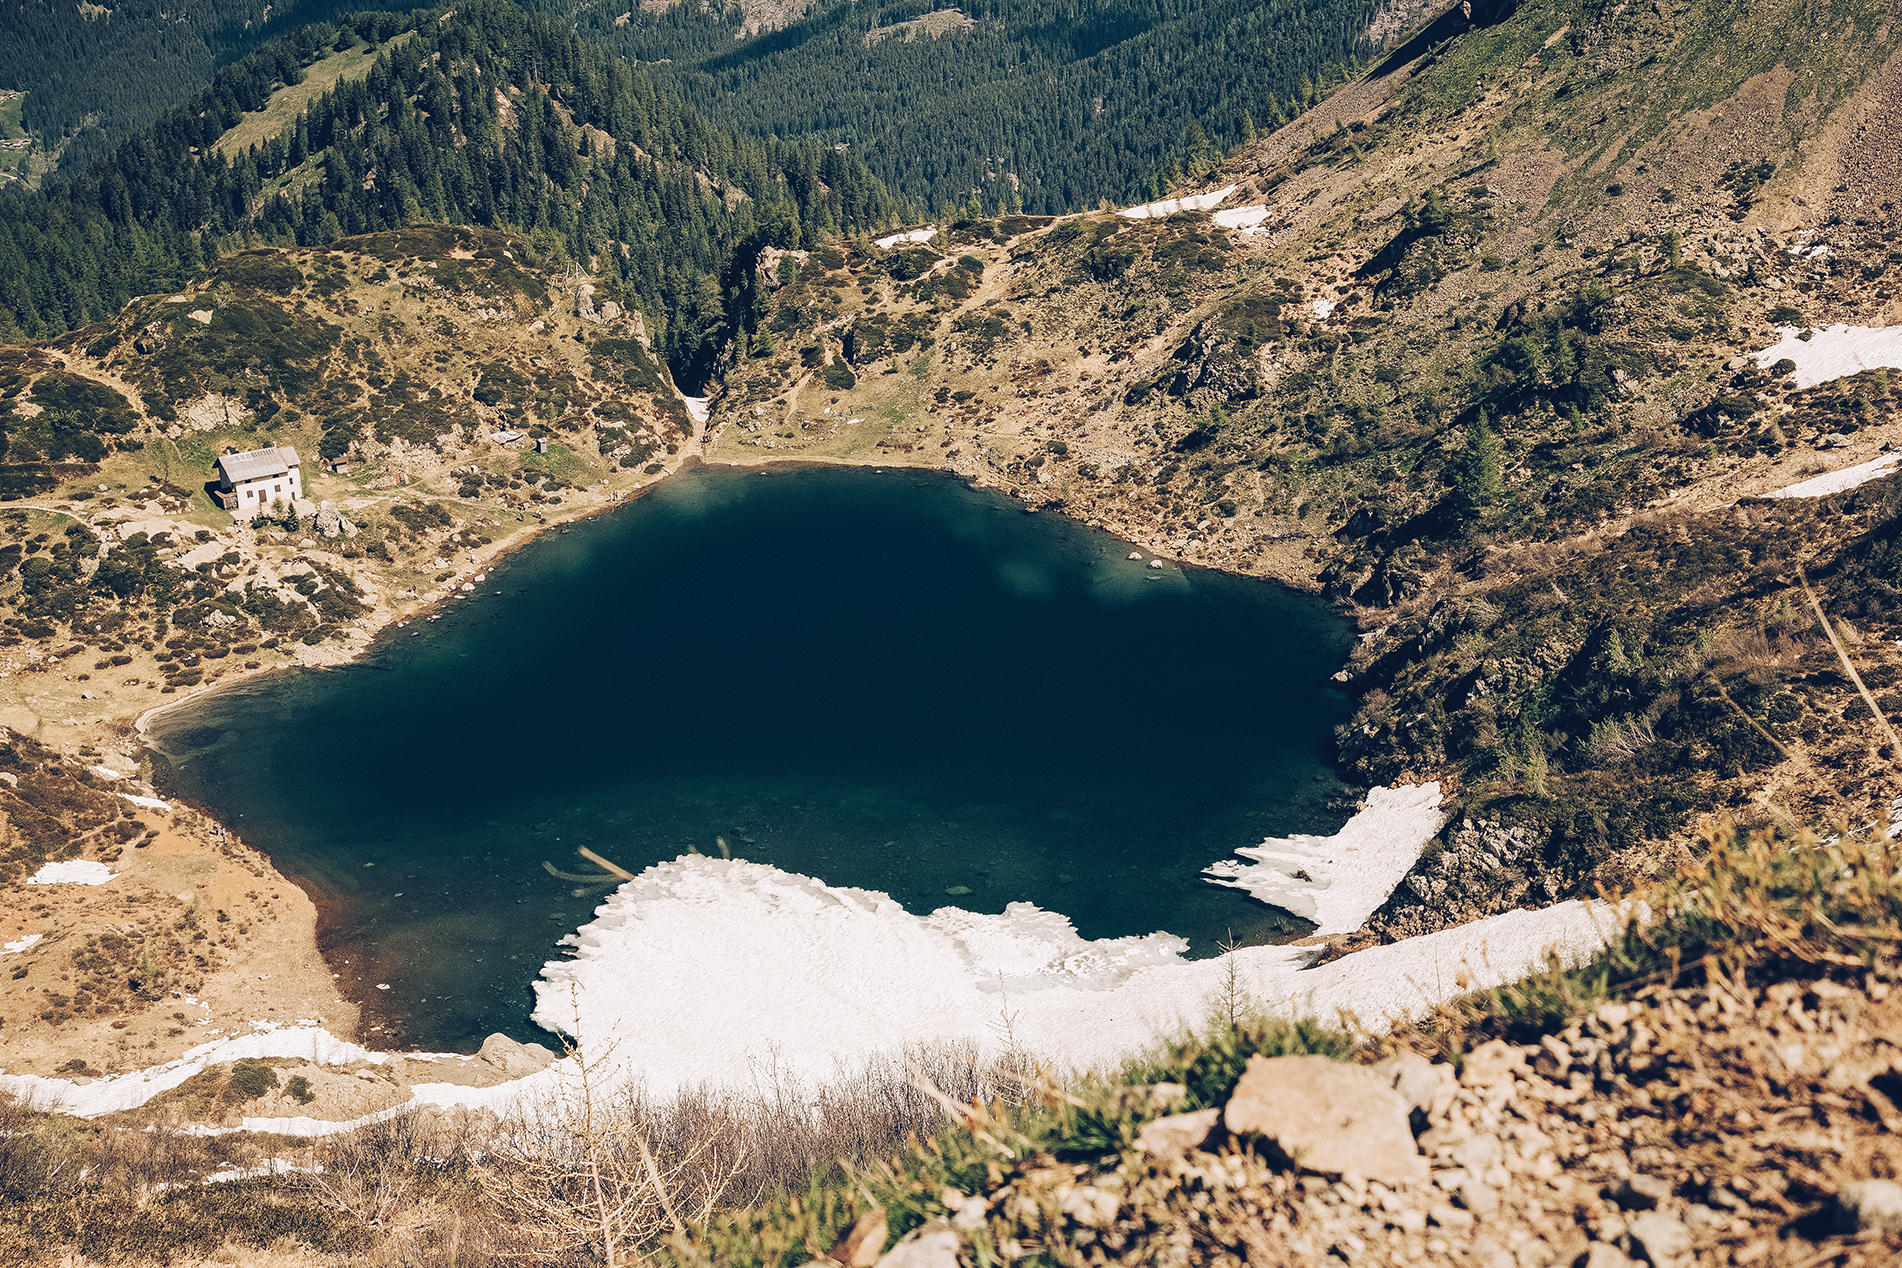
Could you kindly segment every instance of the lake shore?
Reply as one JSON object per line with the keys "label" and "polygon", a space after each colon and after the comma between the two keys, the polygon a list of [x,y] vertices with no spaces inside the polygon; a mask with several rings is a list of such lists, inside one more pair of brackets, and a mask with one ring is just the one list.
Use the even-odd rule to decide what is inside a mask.
{"label": "lake shore", "polygon": [[[328,542],[234,524],[216,535],[241,556],[238,570],[292,566],[305,557],[348,570],[371,603],[342,641],[283,647],[232,666],[200,686],[154,696],[157,676],[142,658],[125,667],[126,680],[85,689],[86,676],[0,673],[0,721],[64,753],[99,752],[144,793],[161,793],[146,739],[154,719],[286,669],[340,666],[361,659],[392,631],[440,617],[452,604],[477,597],[476,580],[532,540],[637,499],[695,464],[726,467],[840,466],[941,471],[976,487],[992,488],[1025,501],[1025,509],[1056,513],[1113,534],[1117,527],[1065,506],[1047,506],[979,470],[966,470],[905,455],[873,459],[847,454],[753,455],[720,443],[719,429],[684,447],[659,477],[631,477],[618,472],[534,518],[450,498],[436,499],[489,530],[490,541],[466,545],[445,531],[442,555],[455,561],[447,580],[430,587],[404,585],[394,569],[339,557],[342,539]],[[245,907],[221,932],[226,955],[207,967],[194,997],[208,1009],[153,1005],[119,1031],[102,1022],[51,1024],[32,1012],[24,993],[1,998],[0,1067],[12,1073],[46,1073],[89,1052],[108,1050],[147,1064],[176,1058],[211,1032],[278,1023],[288,1005],[264,1002],[268,997],[294,1001],[300,1018],[320,1019],[338,1035],[376,1046],[378,1035],[365,1029],[363,1008],[376,984],[355,980],[340,966],[325,966],[317,951],[322,895],[301,890],[257,852],[237,845],[245,853],[253,889],[274,897],[250,899],[239,889],[228,901]],[[137,856],[122,878],[104,886],[50,885],[15,893],[42,907],[11,936],[76,934],[112,923],[112,898],[138,894],[142,903],[180,901],[160,883],[171,873],[144,860],[218,874],[235,839],[199,807],[175,804],[160,829],[166,846]],[[419,469],[405,501],[423,495],[444,473]],[[1184,558],[1179,562],[1226,571],[1219,562]],[[439,465],[445,472],[460,455],[444,455]],[[363,499],[351,499],[345,514],[363,509]],[[110,529],[112,517],[100,515],[91,523]],[[1149,552],[1175,561],[1182,552]],[[170,1014],[187,1012],[186,1026]],[[337,493],[318,484],[313,494]]]}

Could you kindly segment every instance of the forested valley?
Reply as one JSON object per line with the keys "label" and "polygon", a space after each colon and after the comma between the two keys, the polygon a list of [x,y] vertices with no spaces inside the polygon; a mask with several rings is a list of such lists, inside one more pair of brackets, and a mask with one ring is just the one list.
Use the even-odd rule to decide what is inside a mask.
{"label": "forested valley", "polygon": [[[426,221],[512,228],[526,235],[539,263],[579,262],[648,318],[661,350],[684,380],[697,383],[736,323],[755,308],[752,264],[763,247],[795,248],[826,234],[861,230],[890,220],[896,204],[855,155],[811,143],[735,137],[684,105],[646,76],[565,27],[507,4],[475,3],[448,14],[355,14],[340,25],[309,26],[223,69],[204,90],[79,175],[43,194],[0,199],[0,339],[39,338],[104,318],[134,296],[177,287],[226,251],[259,245],[321,245],[339,238]],[[370,72],[316,97],[286,130],[253,147],[220,147],[220,139],[318,61],[364,38],[379,47]]]}
{"label": "forested valley", "polygon": [[655,74],[718,123],[755,136],[810,136],[852,150],[897,194],[940,214],[962,209],[1053,214],[1155,196],[1179,175],[1199,170],[1227,149],[1291,118],[1355,68],[1378,5],[1369,0],[1121,0],[1087,7],[1051,0],[994,0],[959,11],[920,0],[886,4],[856,0],[814,4],[805,17],[778,30],[761,30],[740,6],[673,5],[658,12],[614,0],[577,4],[549,1],[581,31]]}
{"label": "forested valley", "polygon": [[298,27],[334,18],[356,5],[343,0],[297,0],[274,4],[259,0],[115,0],[112,6],[58,3],[54,0],[16,0],[5,12],[0,50],[0,88],[25,92],[23,124],[48,150],[57,151],[64,171],[77,171],[109,151],[113,144],[152,124],[170,107],[201,89],[217,68]]}

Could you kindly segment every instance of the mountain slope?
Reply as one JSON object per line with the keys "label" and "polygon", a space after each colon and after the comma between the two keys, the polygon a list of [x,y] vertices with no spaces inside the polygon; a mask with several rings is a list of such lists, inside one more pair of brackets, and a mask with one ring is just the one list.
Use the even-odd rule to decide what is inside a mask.
{"label": "mountain slope", "polygon": [[[254,0],[171,0],[167,3],[57,4],[47,0],[20,0],[7,11],[6,39],[0,41],[0,87],[26,93],[23,122],[42,150],[56,156],[68,171],[79,170],[113,144],[152,124],[169,108],[198,91],[218,67],[301,25],[329,20],[355,7],[336,0],[295,0],[288,4],[259,3]],[[391,14],[361,14],[356,21],[373,39],[380,24],[396,25]]]}
{"label": "mountain slope", "polygon": [[622,302],[641,308],[664,355],[686,381],[696,383],[753,298],[745,279],[758,250],[879,223],[889,212],[885,191],[854,157],[808,144],[750,141],[725,133],[572,33],[507,4],[474,4],[449,15],[407,18],[407,33],[386,43],[366,76],[340,79],[265,143],[230,153],[218,143],[331,52],[334,30],[308,27],[221,71],[204,94],[48,195],[0,204],[0,310],[26,336],[54,333],[114,313],[129,297],[180,285],[220,251],[264,243],[320,245],[341,237],[433,219],[532,232],[538,255],[600,275]]}
{"label": "mountain slope", "polygon": [[1362,706],[1341,737],[1343,763],[1367,782],[1437,775],[1458,788],[1459,810],[1440,848],[1382,919],[1394,934],[1624,881],[1666,864],[1668,840],[1698,812],[1831,817],[1893,796],[1891,755],[1811,614],[1796,571],[1806,567],[1852,635],[1876,691],[1902,679],[1889,642],[1855,633],[1892,621],[1895,496],[1888,481],[1830,499],[1748,500],[1902,442],[1896,387],[1880,371],[1812,387],[1741,355],[1777,343],[1776,326],[1902,322],[1893,287],[1897,219],[1879,204],[1894,148],[1884,120],[1901,32],[1875,6],[1682,4],[1649,12],[1558,0],[1476,26],[1452,10],[1359,82],[1212,171],[1206,185],[1238,185],[1223,207],[1259,206],[1259,231],[1221,225],[1209,212],[959,222],[931,243],[779,265],[770,354],[737,363],[716,406],[715,458],[825,454],[942,464],[1110,527],[1161,552],[1320,587],[1360,611],[1366,635],[1347,672]]}
{"label": "mountain slope", "polygon": [[1369,0],[1130,0],[1081,7],[1044,0],[1006,0],[964,12],[915,4],[849,2],[816,4],[779,29],[764,29],[742,6],[589,4],[555,8],[573,14],[583,32],[653,73],[721,125],[755,136],[810,137],[850,147],[897,194],[922,208],[961,208],[975,198],[992,211],[1051,213],[1139,198],[1157,179],[1172,180],[1304,108],[1370,49],[1365,38],[1379,6]]}

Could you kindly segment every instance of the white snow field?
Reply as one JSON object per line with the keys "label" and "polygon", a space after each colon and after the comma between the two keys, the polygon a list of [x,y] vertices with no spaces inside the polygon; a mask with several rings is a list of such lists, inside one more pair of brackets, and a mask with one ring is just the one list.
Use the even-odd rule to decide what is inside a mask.
{"label": "white snow field", "polygon": [[1124,218],[1140,220],[1166,217],[1180,211],[1196,211],[1213,209],[1226,199],[1239,186],[1232,184],[1221,189],[1203,194],[1152,202],[1120,210],[1116,214]]}
{"label": "white snow field", "polygon": [[[1337,1019],[1345,1012],[1372,1027],[1411,1015],[1461,992],[1515,980],[1549,962],[1582,963],[1622,926],[1621,912],[1607,904],[1568,902],[1540,911],[1514,912],[1312,966],[1314,947],[1253,947],[1214,959],[1184,961],[1185,941],[1167,933],[1086,942],[1065,916],[1021,902],[993,915],[947,907],[920,918],[883,893],[837,886],[756,863],[690,855],[652,867],[611,895],[569,941],[574,957],[544,965],[534,1020],[578,1039],[607,1078],[635,1078],[657,1096],[704,1084],[753,1089],[774,1076],[826,1081],[917,1041],[972,1040],[993,1054],[1012,1042],[1062,1069],[1109,1068],[1163,1038],[1206,1023],[1231,964],[1253,999],[1281,1015]],[[1335,837],[1264,842],[1227,880],[1309,904],[1325,927],[1344,926],[1382,901],[1441,822],[1437,787],[1370,792],[1367,807]],[[284,1029],[253,1021],[256,1033],[202,1045],[167,1065],[79,1085],[62,1079],[0,1075],[0,1088],[88,1118],[137,1106],[210,1064],[243,1057],[294,1056],[324,1063],[390,1060],[304,1023]],[[576,1065],[566,1058],[533,1076],[484,1089],[441,1083],[413,1085],[409,1106],[530,1106],[572,1084]],[[246,1118],[242,1129],[309,1135],[348,1130],[354,1123]],[[1299,854],[1313,880],[1289,890],[1287,864]]]}
{"label": "white snow field", "polygon": [[1765,496],[1772,498],[1805,498],[1826,496],[1852,489],[1893,472],[1898,462],[1902,462],[1902,452],[1895,452],[1833,472],[1818,476],[1771,492]]}
{"label": "white snow field", "polygon": [[1444,824],[1446,818],[1439,810],[1441,787],[1435,781],[1426,785],[1371,790],[1363,809],[1334,836],[1299,835],[1264,840],[1260,846],[1239,848],[1237,854],[1257,861],[1253,865],[1224,859],[1204,870],[1215,883],[1242,889],[1257,899],[1317,923],[1319,935],[1354,932],[1385,902]]}
{"label": "white snow field", "polygon": [[1245,237],[1266,232],[1264,225],[1269,213],[1267,205],[1255,205],[1246,207],[1214,211],[1211,218],[1219,226],[1239,230]]}
{"label": "white snow field", "polygon": [[1902,326],[1871,328],[1840,324],[1813,330],[1809,340],[1797,338],[1802,328],[1791,326],[1778,327],[1781,337],[1777,344],[1752,355],[1758,366],[1766,369],[1785,357],[1796,363],[1795,386],[1803,390],[1834,379],[1881,367],[1902,368]]}
{"label": "white snow field", "polygon": [[882,249],[890,250],[901,244],[920,243],[927,242],[939,232],[936,226],[926,226],[919,229],[897,233],[874,240],[874,245]]}
{"label": "white snow field", "polygon": [[65,883],[74,883],[88,885],[100,885],[115,879],[117,875],[105,863],[89,860],[73,860],[46,863],[24,883],[31,885],[43,885]]}

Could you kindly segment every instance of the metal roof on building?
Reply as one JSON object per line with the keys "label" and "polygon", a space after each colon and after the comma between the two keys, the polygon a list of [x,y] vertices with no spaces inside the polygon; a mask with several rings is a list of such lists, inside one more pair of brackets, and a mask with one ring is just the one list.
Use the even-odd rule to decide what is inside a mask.
{"label": "metal roof on building", "polygon": [[285,475],[292,467],[300,466],[300,459],[291,446],[276,446],[222,456],[216,461],[226,479],[234,483]]}

